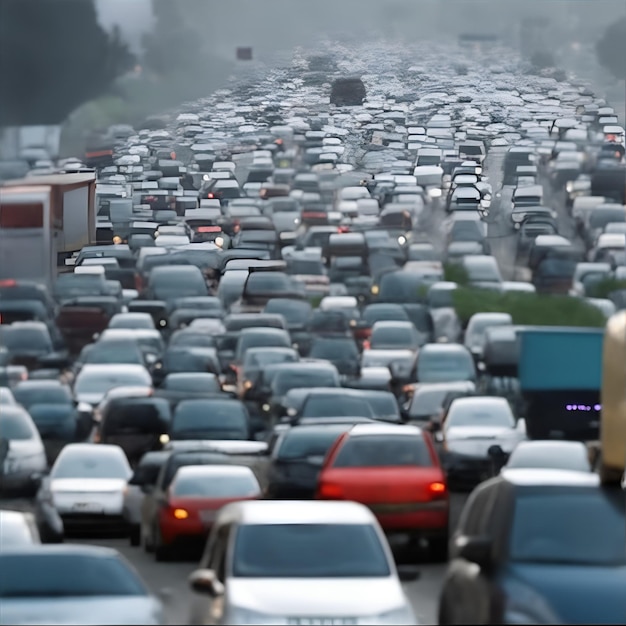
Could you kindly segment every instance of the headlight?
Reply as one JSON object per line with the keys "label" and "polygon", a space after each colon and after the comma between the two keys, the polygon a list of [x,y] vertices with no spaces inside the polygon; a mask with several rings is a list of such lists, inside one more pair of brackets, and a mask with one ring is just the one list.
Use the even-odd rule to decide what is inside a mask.
{"label": "headlight", "polygon": [[371,289],[371,293],[374,295],[378,295],[379,291],[379,289],[378,285],[372,285]]}
{"label": "headlight", "polygon": [[392,624],[406,625],[417,624],[416,618],[409,606],[404,606],[393,610],[386,612],[375,617],[371,620],[363,620],[363,623]]}
{"label": "headlight", "polygon": [[428,190],[428,195],[432,198],[437,198],[441,197],[443,191],[439,188],[432,188]]}
{"label": "headlight", "polygon": [[398,237],[398,242],[400,245],[404,245],[406,242],[406,238],[402,235]]}
{"label": "headlight", "polygon": [[146,359],[147,363],[151,365],[155,363],[157,360],[157,356],[151,353],[147,353],[149,354],[146,354]]}
{"label": "headlight", "polygon": [[574,190],[574,186],[572,181],[568,181],[566,185],[566,190],[569,194],[570,193]]}
{"label": "headlight", "polygon": [[159,438],[159,442],[163,445],[165,445],[170,442],[170,438],[168,434],[161,434]]}
{"label": "headlight", "polygon": [[266,403],[262,405],[262,410],[266,412],[269,412],[270,408],[271,408],[269,404]]}
{"label": "headlight", "polygon": [[251,381],[247,380],[246,379],[243,386],[245,390],[247,390],[251,389],[253,385]]}
{"label": "headlight", "polygon": [[223,237],[217,236],[214,241],[215,243],[218,247],[222,247],[224,245],[224,241]]}

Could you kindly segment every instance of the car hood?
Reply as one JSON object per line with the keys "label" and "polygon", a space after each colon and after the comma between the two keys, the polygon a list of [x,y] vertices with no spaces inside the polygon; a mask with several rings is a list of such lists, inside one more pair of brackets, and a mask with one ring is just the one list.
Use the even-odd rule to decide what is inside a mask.
{"label": "car hood", "polygon": [[79,597],[38,599],[40,598],[3,598],[0,614],[0,624],[24,625],[28,624],[65,625],[78,624],[86,625],[90,624],[111,625],[148,624],[152,625],[165,624],[160,603],[153,598],[143,597],[104,596],[85,598]]}
{"label": "car hood", "polygon": [[383,578],[355,578],[351,579],[335,578],[275,579],[229,578],[228,585],[230,602],[234,606],[274,617],[319,616],[320,606],[320,598],[324,598],[324,613],[329,616],[344,617],[374,616],[405,605],[407,601],[398,580],[391,577]]}
{"label": "car hood", "polygon": [[119,492],[123,491],[127,484],[127,480],[110,478],[104,479],[78,478],[66,478],[62,479],[51,479],[51,490],[56,493],[104,493]]}
{"label": "car hood", "polygon": [[[505,571],[503,583],[512,609],[535,616],[534,609],[545,603],[561,623],[577,624],[592,623],[626,623],[626,605],[624,591],[626,587],[626,565],[616,566],[583,566],[572,564],[557,565],[547,564],[514,564]],[[537,623],[549,623],[549,615],[537,614]]]}

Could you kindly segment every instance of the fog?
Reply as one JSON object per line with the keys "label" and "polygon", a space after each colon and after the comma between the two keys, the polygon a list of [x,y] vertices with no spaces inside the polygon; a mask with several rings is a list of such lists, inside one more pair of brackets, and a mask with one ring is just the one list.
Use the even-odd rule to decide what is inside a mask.
{"label": "fog", "polygon": [[221,56],[232,55],[237,44],[253,46],[258,57],[299,45],[309,45],[318,41],[321,35],[330,35],[340,39],[350,38],[361,39],[377,36],[410,41],[456,37],[461,32],[498,34],[503,39],[518,44],[521,20],[530,17],[540,17],[548,30],[546,47],[558,46],[568,41],[595,41],[612,21],[626,14],[626,3],[622,0],[317,0],[227,0],[169,0],[179,4],[190,27],[203,31]]}

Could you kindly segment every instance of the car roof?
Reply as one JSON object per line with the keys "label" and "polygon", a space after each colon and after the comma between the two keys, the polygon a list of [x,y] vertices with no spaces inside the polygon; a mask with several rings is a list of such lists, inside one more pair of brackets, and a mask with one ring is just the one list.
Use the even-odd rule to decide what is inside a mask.
{"label": "car roof", "polygon": [[413,425],[377,424],[376,422],[371,424],[356,424],[350,431],[350,437],[361,436],[389,435],[406,436],[421,436],[422,432],[421,429]]}
{"label": "car roof", "polygon": [[256,501],[243,501],[229,504],[222,508],[217,521],[232,520],[244,525],[320,524],[329,524],[333,525],[348,524],[375,524],[375,518],[371,511],[364,506],[355,502],[323,501],[299,501],[260,500]]}
{"label": "car roof", "polygon": [[177,471],[176,478],[187,477],[192,477],[214,478],[218,477],[223,478],[227,476],[249,476],[254,474],[250,467],[241,465],[190,465],[186,466],[181,466]]}
{"label": "car roof", "polygon": [[39,544],[25,545],[17,547],[3,546],[0,552],[0,559],[4,556],[20,554],[61,555],[81,555],[93,558],[119,558],[120,554],[116,549],[107,547],[83,544],[47,544],[43,546]]}
{"label": "car roof", "polygon": [[543,486],[574,487],[600,487],[600,478],[596,473],[569,470],[536,468],[512,468],[501,470],[500,477],[504,480],[516,486],[522,487]]}
{"label": "car roof", "polygon": [[453,401],[454,404],[462,404],[463,406],[476,407],[482,407],[486,405],[508,405],[508,401],[505,397],[487,396],[474,396],[470,397],[464,397],[458,398]]}

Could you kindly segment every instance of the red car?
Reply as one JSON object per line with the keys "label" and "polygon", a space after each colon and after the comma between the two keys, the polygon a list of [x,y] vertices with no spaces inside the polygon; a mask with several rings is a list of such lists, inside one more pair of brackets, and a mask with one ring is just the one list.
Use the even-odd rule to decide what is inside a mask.
{"label": "red car", "polygon": [[232,465],[192,465],[179,468],[168,491],[167,497],[158,513],[157,533],[155,539],[155,556],[158,561],[166,560],[175,553],[176,549],[188,544],[204,540],[210,531],[217,512],[223,505],[236,501],[256,499],[261,498],[261,488],[253,472],[249,467]]}
{"label": "red car", "polygon": [[427,539],[432,556],[437,561],[447,560],[448,539],[449,497],[445,476],[429,434],[414,426],[408,425],[359,424],[340,436],[329,450],[319,477],[316,498],[328,500],[350,500],[364,504],[372,510],[386,532],[409,533],[413,544],[423,538]]}

